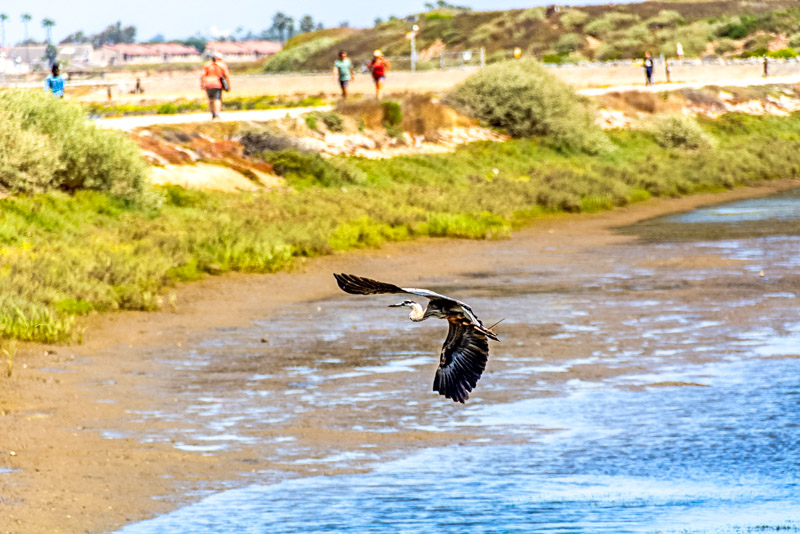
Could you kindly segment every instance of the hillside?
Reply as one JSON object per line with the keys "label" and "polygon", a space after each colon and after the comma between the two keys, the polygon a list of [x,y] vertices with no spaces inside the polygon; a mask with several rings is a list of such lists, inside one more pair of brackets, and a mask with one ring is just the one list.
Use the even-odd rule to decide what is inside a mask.
{"label": "hillside", "polygon": [[[800,8],[794,0],[766,0],[759,2],[744,0],[711,0],[707,1],[651,1],[629,4],[561,8],[556,12],[541,7],[504,11],[478,12],[441,9],[418,14],[416,23],[421,27],[416,39],[421,69],[438,67],[441,49],[452,52],[485,48],[487,62],[508,58],[515,47],[548,62],[566,62],[586,60],[608,60],[641,57],[645,50],[674,57],[676,42],[682,43],[686,57],[698,57],[702,55],[739,56],[760,55],[781,50],[777,55],[790,56],[794,45],[800,52]],[[414,23],[399,19],[383,23],[373,28],[336,33],[304,34],[302,43],[291,47],[267,62],[265,70],[271,72],[300,71],[321,71],[329,68],[339,48],[347,50],[357,63],[368,59],[375,48],[381,48],[388,57],[409,56],[410,46],[406,34]],[[408,60],[396,60],[395,68],[408,68]],[[448,64],[461,61],[456,54],[445,57]]]}

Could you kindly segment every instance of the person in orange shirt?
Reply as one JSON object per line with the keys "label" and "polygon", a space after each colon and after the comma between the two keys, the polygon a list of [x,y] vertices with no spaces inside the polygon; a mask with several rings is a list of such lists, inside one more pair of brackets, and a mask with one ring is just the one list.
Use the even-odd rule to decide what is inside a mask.
{"label": "person in orange shirt", "polygon": [[218,53],[214,52],[211,56],[211,60],[204,65],[201,80],[201,88],[206,90],[209,101],[209,109],[212,116],[212,120],[220,117],[222,102],[222,90],[230,91],[230,75],[228,67],[221,59]]}

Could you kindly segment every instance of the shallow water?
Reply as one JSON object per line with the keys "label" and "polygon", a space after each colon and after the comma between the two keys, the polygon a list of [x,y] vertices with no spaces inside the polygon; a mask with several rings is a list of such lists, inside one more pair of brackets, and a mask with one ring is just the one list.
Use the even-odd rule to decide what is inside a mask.
{"label": "shallow water", "polygon": [[[214,332],[196,341],[187,354],[155,355],[184,370],[186,379],[172,391],[180,411],[137,414],[143,422],[160,421],[146,438],[211,455],[233,450],[250,450],[260,483],[208,496],[197,504],[121,529],[126,534],[165,532],[604,532],[797,530],[800,522],[800,319],[797,315],[800,237],[791,234],[747,236],[740,226],[756,222],[800,220],[800,195],[794,194],[704,209],[644,225],[698,227],[715,217],[713,240],[649,240],[586,251],[580,262],[566,261],[545,267],[520,264],[494,272],[425,281],[427,286],[468,301],[487,324],[506,317],[498,328],[503,342],[493,344],[489,368],[466,406],[455,405],[429,392],[445,328],[441,322],[411,323],[398,310],[385,307],[397,297],[341,297],[294,306],[247,328]],[[296,467],[298,475],[259,466],[263,460]],[[497,243],[497,254],[513,254],[513,242]],[[308,429],[320,432],[323,439],[308,439]],[[421,444],[409,447],[409,435]],[[268,332],[269,344],[258,342]]]}

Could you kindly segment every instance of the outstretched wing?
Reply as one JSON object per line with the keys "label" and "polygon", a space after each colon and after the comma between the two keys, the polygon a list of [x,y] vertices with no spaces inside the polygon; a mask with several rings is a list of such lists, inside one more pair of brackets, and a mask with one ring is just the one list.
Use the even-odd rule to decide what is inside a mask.
{"label": "outstretched wing", "polygon": [[364,295],[394,293],[405,293],[405,290],[392,284],[385,283],[371,279],[344,273],[339,274],[333,273],[340,288],[347,293]]}
{"label": "outstretched wing", "polygon": [[410,288],[402,288],[393,284],[386,283],[371,279],[350,274],[339,274],[333,273],[340,288],[347,293],[367,295],[374,294],[399,293],[407,293],[431,299],[439,299],[459,304],[461,303],[453,299],[426,289]]}
{"label": "outstretched wing", "polygon": [[436,302],[436,307],[443,310],[450,308],[453,313],[452,307],[460,307],[466,317],[492,339],[499,340],[492,332],[484,328],[482,321],[477,317],[469,305],[460,301],[426,289],[412,288],[402,288],[393,284],[386,283],[352,274],[334,273],[335,278],[340,288],[347,293],[363,295],[406,293],[424,297]]}
{"label": "outstretched wing", "polygon": [[477,383],[486,367],[489,351],[487,336],[474,324],[463,318],[449,318],[449,332],[442,348],[440,363],[434,379],[433,390],[454,401],[464,403]]}

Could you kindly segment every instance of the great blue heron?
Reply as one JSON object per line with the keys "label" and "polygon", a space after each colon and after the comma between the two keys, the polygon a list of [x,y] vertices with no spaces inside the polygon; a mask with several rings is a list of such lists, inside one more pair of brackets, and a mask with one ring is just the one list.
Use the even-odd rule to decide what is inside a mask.
{"label": "great blue heron", "polygon": [[449,324],[449,332],[441,350],[440,363],[434,379],[433,390],[456,402],[464,403],[480,378],[485,368],[489,352],[488,339],[499,340],[495,333],[489,328],[485,327],[468,305],[462,302],[426,289],[406,288],[350,274],[333,274],[340,288],[347,293],[363,295],[380,294],[412,294],[430,299],[426,308],[412,300],[405,300],[389,307],[411,308],[409,319],[418,323],[430,317],[446,319]]}

